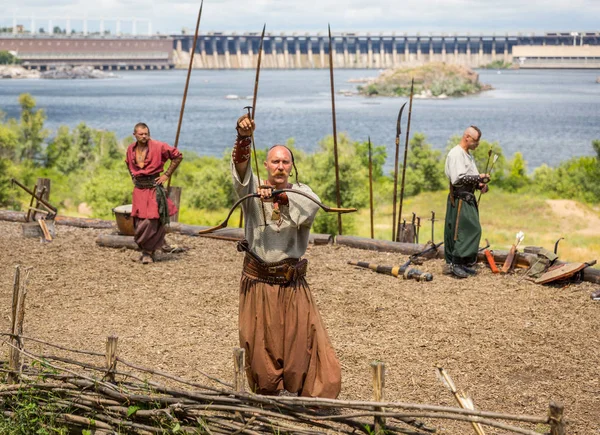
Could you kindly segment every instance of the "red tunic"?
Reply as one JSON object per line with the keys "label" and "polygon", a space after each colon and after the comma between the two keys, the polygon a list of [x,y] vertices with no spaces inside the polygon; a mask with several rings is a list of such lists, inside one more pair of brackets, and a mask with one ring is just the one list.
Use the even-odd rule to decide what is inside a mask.
{"label": "red tunic", "polygon": [[[157,177],[164,169],[164,164],[169,160],[173,160],[182,154],[175,148],[170,146],[166,143],[150,139],[148,142],[148,151],[145,160],[144,168],[140,168],[137,163],[135,157],[136,142],[129,144],[126,155],[126,162],[133,177],[156,174]],[[145,189],[134,187],[132,198],[132,211],[131,216],[146,219],[159,219],[159,213],[156,198],[155,188]],[[177,213],[177,209],[172,200],[167,199],[169,214],[171,216]]]}

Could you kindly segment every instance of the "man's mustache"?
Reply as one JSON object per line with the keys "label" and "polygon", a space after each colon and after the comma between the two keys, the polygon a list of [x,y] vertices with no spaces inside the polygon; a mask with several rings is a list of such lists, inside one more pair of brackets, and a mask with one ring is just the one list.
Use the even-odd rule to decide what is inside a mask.
{"label": "man's mustache", "polygon": [[278,176],[282,175],[283,176],[287,175],[287,172],[283,171],[278,171],[274,173],[273,172],[273,176]]}

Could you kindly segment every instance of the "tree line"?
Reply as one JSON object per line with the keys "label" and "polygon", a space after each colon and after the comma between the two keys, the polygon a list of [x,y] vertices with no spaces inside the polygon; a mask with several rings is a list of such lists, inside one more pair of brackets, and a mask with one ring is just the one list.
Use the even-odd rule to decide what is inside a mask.
{"label": "tree line", "polygon": [[[39,176],[52,179],[52,202],[66,213],[76,213],[78,204],[86,203],[95,217],[110,218],[112,208],[131,202],[132,183],[124,162],[127,144],[133,140],[118,140],[114,132],[91,128],[83,123],[72,129],[62,125],[54,134],[43,127],[47,116],[43,109],[38,109],[32,95],[23,94],[19,97],[20,119],[8,119],[0,113],[0,206],[19,210],[27,199],[23,194],[10,186],[10,178],[14,177],[31,187]],[[530,172],[520,151],[508,158],[498,143],[483,140],[473,154],[480,172],[485,170],[489,149],[497,157],[490,187],[516,193],[533,193],[552,198],[568,198],[594,204],[600,202],[600,140],[591,141],[596,155],[572,158],[554,167],[543,165]],[[232,205],[233,197],[229,165],[229,150],[221,157],[198,156],[185,150],[185,159],[174,175],[173,184],[183,188],[181,209],[195,209],[194,218],[196,224],[216,224],[202,219],[202,211],[220,210]],[[448,189],[444,172],[445,153],[434,149],[423,134],[417,133],[410,139],[406,171],[405,197]],[[338,137],[338,146],[342,204],[346,207],[366,208],[369,203],[368,176],[368,142],[353,140],[342,133]],[[294,152],[300,183],[308,183],[324,202],[334,204],[336,200],[335,174],[332,136],[326,136],[320,143],[315,153],[307,153],[295,148],[293,138],[286,143]],[[384,165],[388,157],[385,146],[375,145],[372,152],[375,205],[392,204],[393,174],[384,172]],[[334,214],[319,213],[314,225],[315,233],[337,233],[337,219]],[[344,218],[345,233],[351,234],[353,222],[350,216]],[[447,150],[459,143],[461,137],[455,136],[448,141]],[[266,150],[257,150],[259,163],[265,160]]]}

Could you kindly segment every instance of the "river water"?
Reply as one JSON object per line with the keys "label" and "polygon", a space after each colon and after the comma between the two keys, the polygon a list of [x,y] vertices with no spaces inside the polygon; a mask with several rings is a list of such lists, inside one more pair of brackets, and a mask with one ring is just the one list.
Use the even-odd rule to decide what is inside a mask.
{"label": "river water", "polygon": [[[530,170],[542,164],[555,165],[569,157],[594,154],[590,141],[600,138],[600,84],[595,83],[599,70],[513,70],[509,71],[481,70],[479,80],[493,86],[493,90],[462,98],[439,100],[414,99],[411,132],[422,132],[435,149],[444,150],[450,137],[459,134],[470,124],[479,125],[486,140],[498,142],[508,157],[518,151],[522,152]],[[153,138],[174,143],[186,76],[186,70],[119,72],[119,78],[102,80],[0,80],[0,109],[10,117],[19,117],[18,95],[25,92],[30,92],[49,117],[45,126],[54,132],[61,125],[75,126],[82,121],[94,128],[115,131],[119,138],[130,137],[133,125],[140,120],[149,124]],[[317,148],[319,140],[332,133],[329,70],[262,70],[256,113],[257,130],[255,139],[258,148],[265,148],[293,137],[300,149],[311,151]],[[251,103],[255,71],[225,71],[193,70],[179,143],[181,150],[192,150],[200,155],[222,155],[233,144],[235,120],[244,113],[243,107]],[[371,98],[336,94],[337,130],[348,134],[354,140],[366,140],[369,134],[374,144],[388,146],[387,170],[392,168],[397,113],[405,98]],[[335,91],[356,89],[356,85],[348,79],[377,76],[378,70],[337,70],[335,74]],[[226,95],[238,95],[241,99],[226,99]]]}

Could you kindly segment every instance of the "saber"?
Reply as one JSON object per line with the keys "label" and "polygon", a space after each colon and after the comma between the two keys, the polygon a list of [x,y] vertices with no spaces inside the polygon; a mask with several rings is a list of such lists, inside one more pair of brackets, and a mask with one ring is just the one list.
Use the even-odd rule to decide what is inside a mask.
{"label": "saber", "polygon": [[[339,173],[338,150],[337,143],[336,118],[335,104],[334,83],[332,48],[332,39],[330,26],[328,23],[329,43],[329,61],[332,107],[333,133],[334,149],[335,174],[336,182],[336,199],[337,207],[340,209],[341,205],[340,182]],[[338,214],[338,234],[342,236],[342,218],[340,214]]]}
{"label": "saber", "polygon": [[372,147],[370,139],[370,135],[368,138],[368,147],[369,169],[369,181],[370,203],[370,226],[371,238],[374,239],[374,217],[373,194],[372,171]]}
{"label": "saber", "polygon": [[411,87],[409,105],[409,111],[408,118],[406,135],[405,144],[403,165],[402,176],[401,188],[399,209],[398,216],[398,227],[402,214],[403,198],[404,194],[405,182],[405,176],[407,160],[407,156],[409,141],[409,137],[411,121],[412,110],[412,106],[414,91],[414,77],[411,81]]}
{"label": "saber", "polygon": [[[190,61],[189,63],[184,91],[180,112],[178,124],[174,146],[174,148],[177,148],[181,129],[182,122],[187,96],[191,72],[193,65],[194,54],[196,50],[196,46],[198,37],[200,23],[201,19],[203,4],[203,0],[201,2],[197,20],[192,51],[190,57]],[[171,184],[171,178],[170,176],[167,185],[167,191],[169,191]]]}
{"label": "saber", "polygon": [[[396,217],[397,195],[398,173],[399,147],[400,138],[401,132],[401,119],[404,108],[407,103],[405,102],[401,107],[397,119],[396,131],[395,144],[395,152],[394,175],[393,202],[393,212],[392,235],[392,241],[396,241]],[[399,225],[400,216],[398,216],[398,223]],[[398,239],[400,236],[398,233]]]}

